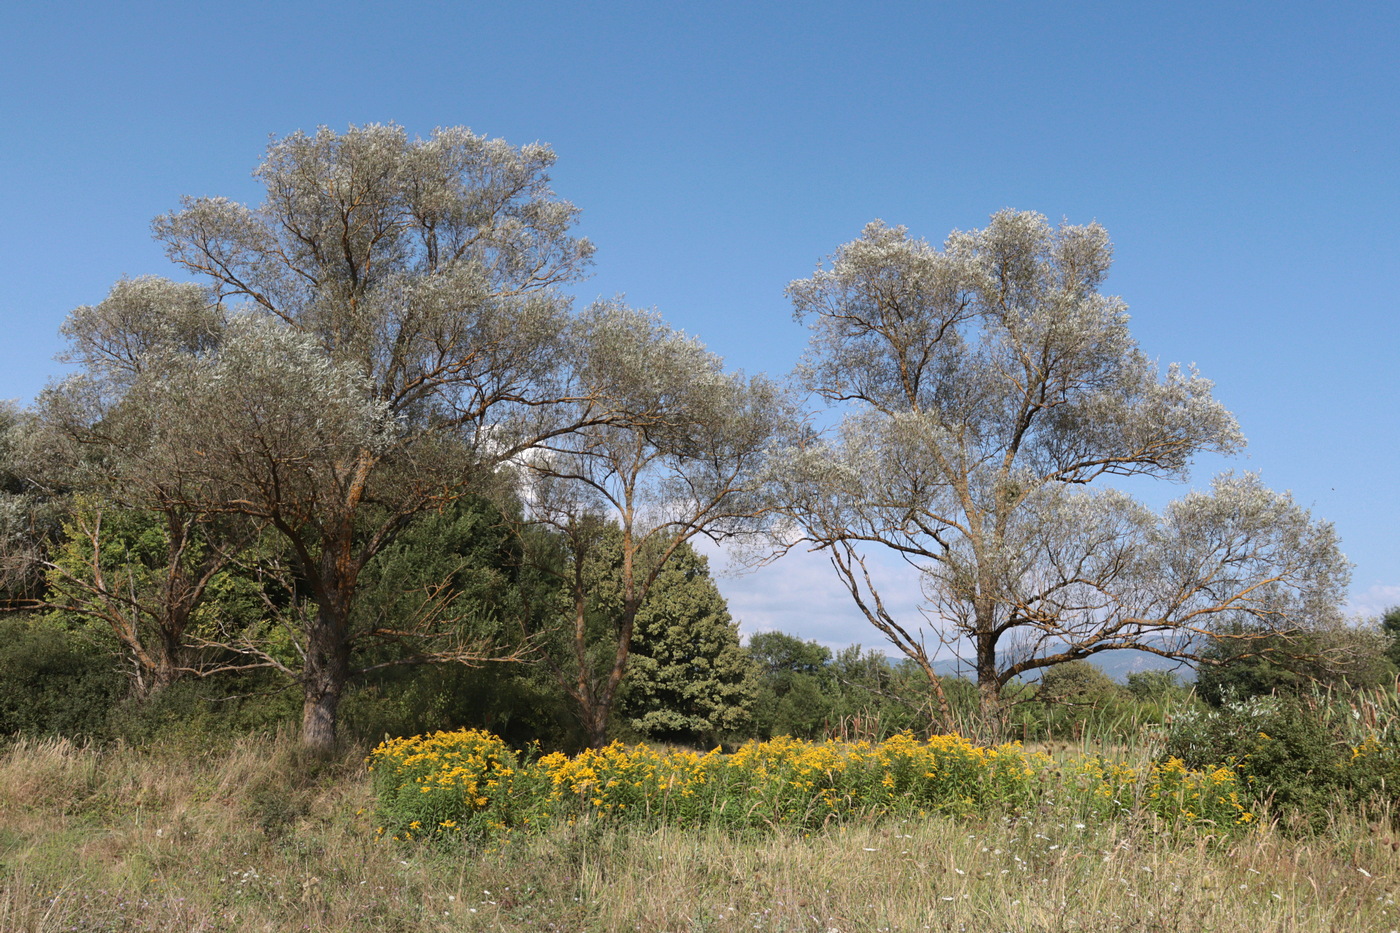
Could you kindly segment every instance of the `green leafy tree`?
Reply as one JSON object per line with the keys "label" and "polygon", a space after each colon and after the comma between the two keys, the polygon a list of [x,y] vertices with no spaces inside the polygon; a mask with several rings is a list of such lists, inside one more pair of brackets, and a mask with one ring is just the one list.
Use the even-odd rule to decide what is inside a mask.
{"label": "green leafy tree", "polygon": [[1047,668],[1033,693],[1040,726],[1048,736],[1084,735],[1086,730],[1102,735],[1105,725],[1117,719],[1127,712],[1128,692],[1089,661],[1072,661]]}
{"label": "green leafy tree", "polygon": [[1155,702],[1184,700],[1189,694],[1189,685],[1182,685],[1174,671],[1164,670],[1143,670],[1129,673],[1126,678],[1126,690],[1135,700]]}
{"label": "green leafy tree", "polygon": [[518,659],[517,646],[510,645],[512,622],[528,602],[521,590],[521,559],[509,516],[514,507],[486,497],[469,495],[444,504],[440,510],[418,514],[364,571],[359,602],[365,634],[355,645],[362,669],[432,663],[440,657],[435,642],[454,642],[454,648],[476,639],[477,647],[467,653],[484,659],[479,663],[502,663]]}
{"label": "green leafy tree", "polygon": [[61,536],[62,522],[68,506],[67,489],[56,483],[51,473],[42,477],[46,482],[40,482],[37,474],[45,472],[36,468],[34,416],[10,402],[0,401],[0,608],[35,607],[43,597],[46,579],[45,562],[54,544]]}
{"label": "green leafy tree", "polygon": [[760,668],[759,694],[755,709],[755,732],[761,736],[788,735],[809,739],[838,735],[850,738],[882,739],[902,730],[929,732],[936,717],[928,702],[927,681],[918,665],[892,662],[884,653],[852,645],[834,653],[815,641],[803,641],[781,632],[763,632],[751,637],[747,651]]}
{"label": "green leafy tree", "polygon": [[761,738],[783,735],[812,739],[824,734],[833,718],[837,680],[829,665],[832,659],[831,650],[814,641],[805,641],[781,632],[758,632],[750,637],[746,650],[759,669],[759,685],[754,714],[754,729]]}
{"label": "green leafy tree", "polygon": [[86,617],[107,628],[123,648],[136,697],[152,697],[185,675],[201,676],[246,668],[242,658],[221,647],[261,629],[264,616],[256,572],[240,569],[228,544],[233,536],[222,537],[194,512],[123,509],[79,494],[74,500],[48,568],[48,593],[37,603],[51,610]]}
{"label": "green leafy tree", "polygon": [[832,709],[833,721],[828,731],[852,739],[882,740],[900,731],[929,732],[939,712],[930,707],[927,680],[919,667],[912,663],[894,663],[885,653],[854,644],[835,653],[829,666],[836,685]]}
{"label": "green leafy tree", "polygon": [[1382,616],[1379,622],[1379,627],[1386,641],[1385,654],[1393,666],[1400,672],[1400,606],[1395,606],[1387,610]]}
{"label": "green leafy tree", "polygon": [[[1113,251],[1099,225],[1053,227],[1039,214],[1002,211],[984,229],[952,233],[941,250],[877,221],[808,278],[789,286],[796,317],[811,324],[812,340],[798,374],[809,391],[845,412],[832,436],[806,439],[780,461],[785,507],[804,531],[803,542],[824,551],[864,616],[939,686],[920,624],[972,656],[985,721],[998,723],[1003,690],[1020,677],[1107,650],[1133,648],[1180,659],[1198,654],[1205,635],[1234,620],[1250,620],[1269,631],[1316,627],[1337,618],[1350,571],[1330,525],[1315,521],[1287,495],[1271,492],[1253,475],[1222,475],[1209,492],[1192,492],[1157,514],[1100,480],[1119,475],[1184,480],[1196,453],[1237,451],[1244,443],[1234,417],[1212,396],[1210,381],[1172,365],[1164,374],[1133,342],[1123,301],[1101,292]],[[882,601],[864,562],[871,549],[895,554],[917,569],[924,603],[913,620],[897,618]]]}
{"label": "green leafy tree", "polygon": [[1397,670],[1387,653],[1388,643],[1381,626],[1339,625],[1320,630],[1264,633],[1252,629],[1230,630],[1218,633],[1202,652],[1203,663],[1197,669],[1197,693],[1214,707],[1232,699],[1243,699],[1276,693],[1292,695],[1335,688],[1366,689],[1393,684]]}
{"label": "green leafy tree", "polygon": [[[542,585],[522,562],[512,516],[519,506],[468,495],[436,511],[420,514],[367,569],[361,584],[360,611],[367,627],[355,647],[356,665],[364,671],[346,695],[346,721],[354,733],[376,738],[385,734],[403,735],[466,727],[487,729],[520,746],[539,739],[554,748],[578,743],[570,733],[568,708],[558,698],[557,684],[535,665],[513,662],[526,660],[530,648],[519,640],[521,614],[540,608],[541,594],[532,590]],[[436,665],[435,641],[475,642],[481,663]]]}
{"label": "green leafy tree", "polygon": [[1101,669],[1086,661],[1065,662],[1045,671],[1036,694],[1045,703],[1069,703],[1092,704],[1096,699],[1118,693],[1121,689]]}
{"label": "green leafy tree", "polygon": [[657,577],[637,615],[631,647],[631,661],[618,707],[634,730],[649,737],[692,744],[717,742],[722,736],[734,734],[749,724],[757,691],[757,666],[740,645],[737,624],[732,621],[724,599],[710,576],[706,558],[684,544]]}

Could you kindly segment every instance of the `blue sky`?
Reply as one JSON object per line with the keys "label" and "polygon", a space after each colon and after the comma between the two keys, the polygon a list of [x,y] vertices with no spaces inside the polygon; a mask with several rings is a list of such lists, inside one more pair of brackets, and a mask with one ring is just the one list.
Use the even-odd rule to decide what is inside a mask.
{"label": "blue sky", "polygon": [[[1352,608],[1371,613],[1400,602],[1400,389],[1396,381],[1400,267],[1400,3],[1110,3],[296,3],[7,4],[0,14],[0,324],[0,398],[29,399],[57,373],[58,326],[72,307],[100,300],[120,275],[175,274],[147,233],[149,221],[186,194],[259,200],[250,174],[271,134],[394,120],[417,134],[456,124],[519,144],[541,139],[557,149],[556,191],[584,209],[581,230],[599,246],[594,276],[576,290],[581,300],[620,294],[700,336],[735,367],[778,374],[789,371],[805,344],[782,290],[877,216],[936,242],[1006,206],[1106,226],[1117,248],[1109,290],[1125,297],[1143,350],[1162,361],[1196,362],[1251,438],[1246,457],[1200,463],[1194,485],[1224,467],[1255,470],[1336,525],[1355,568]],[[874,641],[817,560],[792,561],[721,583],[745,629],[778,628],[831,642]],[[1170,485],[1145,494],[1156,505],[1184,491]]]}

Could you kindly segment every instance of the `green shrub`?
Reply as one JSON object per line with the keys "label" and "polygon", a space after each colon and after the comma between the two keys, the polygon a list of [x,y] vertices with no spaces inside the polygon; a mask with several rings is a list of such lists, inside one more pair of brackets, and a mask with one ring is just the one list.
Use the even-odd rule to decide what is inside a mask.
{"label": "green shrub", "polygon": [[127,692],[127,679],[120,669],[115,641],[94,630],[71,628],[38,613],[0,617],[0,735],[63,736],[74,738],[103,738],[109,733],[109,713]]}
{"label": "green shrub", "polygon": [[157,746],[202,755],[226,750],[237,737],[258,733],[270,733],[299,722],[301,696],[284,677],[272,671],[253,671],[177,681],[150,697],[128,697],[111,710],[109,734],[137,746]]}
{"label": "green shrub", "polygon": [[1236,761],[1251,793],[1284,817],[1323,826],[1339,805],[1364,805],[1400,785],[1400,730],[1393,715],[1373,716],[1366,724],[1355,705],[1360,695],[1344,697],[1312,696],[1260,696],[1224,702],[1218,709],[1192,709],[1175,718],[1167,738],[1166,755],[1180,757],[1188,766],[1201,767],[1212,762]]}

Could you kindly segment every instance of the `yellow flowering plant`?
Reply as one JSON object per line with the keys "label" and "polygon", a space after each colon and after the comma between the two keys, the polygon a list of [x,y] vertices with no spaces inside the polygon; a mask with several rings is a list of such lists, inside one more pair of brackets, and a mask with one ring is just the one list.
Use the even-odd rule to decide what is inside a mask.
{"label": "yellow flowering plant", "polygon": [[462,730],[386,740],[373,750],[367,760],[378,802],[378,816],[382,834],[403,840],[446,833],[479,833],[494,829],[502,812],[512,811],[519,796],[515,785],[520,766],[517,756],[500,738],[481,730]]}
{"label": "yellow flowering plant", "polygon": [[1151,818],[1171,827],[1237,828],[1253,821],[1233,764],[1206,770],[1190,769],[1175,757],[1142,769],[1100,758],[1085,758],[1059,772],[1049,757],[1014,744],[983,748],[956,734],[920,741],[905,732],[880,743],[839,741],[811,742],[786,737],[750,742],[729,755],[616,744],[570,757],[558,752],[524,761],[489,733],[465,730],[384,742],[370,755],[383,834],[403,841],[427,836],[503,840],[515,833],[582,821],[681,826],[719,825],[731,829],[786,827],[811,829],[848,820],[980,814],[1051,804],[1108,817]]}
{"label": "yellow flowering plant", "polygon": [[1242,778],[1233,760],[1209,769],[1191,769],[1180,758],[1172,757],[1138,768],[1124,762],[1091,756],[1074,761],[1069,768],[1081,811],[1109,819],[1123,817],[1134,819],[1150,817],[1169,827],[1195,825],[1222,830],[1249,824],[1256,820],[1242,787]]}

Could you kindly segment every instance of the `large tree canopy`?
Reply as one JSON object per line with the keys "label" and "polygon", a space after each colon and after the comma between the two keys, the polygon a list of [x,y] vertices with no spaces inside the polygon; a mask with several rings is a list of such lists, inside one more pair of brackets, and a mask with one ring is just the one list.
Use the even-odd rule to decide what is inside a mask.
{"label": "large tree canopy", "polygon": [[[789,292],[798,318],[811,324],[812,344],[798,372],[810,391],[840,409],[843,417],[833,435],[802,444],[783,465],[784,498],[806,541],[826,552],[863,614],[936,681],[921,624],[971,656],[987,711],[995,711],[1002,686],[1026,672],[1128,646],[1174,657],[1196,657],[1208,634],[1243,618],[1269,632],[1307,627],[1335,616],[1350,571],[1330,525],[1316,522],[1287,495],[1268,491],[1254,475],[1223,475],[1209,492],[1192,492],[1158,514],[1101,480],[1129,475],[1184,480],[1196,453],[1237,451],[1244,442],[1234,417],[1211,395],[1212,383],[1175,364],[1162,373],[1131,339],[1124,303],[1099,291],[1111,261],[1111,244],[1099,225],[1053,227],[1039,214],[1002,211],[982,230],[953,233],[941,250],[877,221]],[[864,560],[870,546],[898,554],[920,572],[922,619],[895,618],[872,585]]]}
{"label": "large tree canopy", "polygon": [[570,382],[568,302],[554,288],[581,275],[593,248],[568,234],[578,211],[548,188],[552,151],[538,144],[518,148],[455,127],[413,141],[396,125],[292,135],[271,145],[256,175],[266,188],[264,203],[252,208],[221,198],[191,199],[153,224],[171,259],[208,287],[146,278],[119,284],[105,303],[75,311],[66,329],[82,373],[51,392],[45,406],[55,427],[99,453],[87,459],[127,501],[181,514],[233,513],[280,536],[313,609],[299,617],[304,741],[321,748],[333,741],[337,704],[352,667],[352,646],[365,629],[355,610],[360,575],[413,516],[492,482],[498,465],[546,438],[596,415]]}

